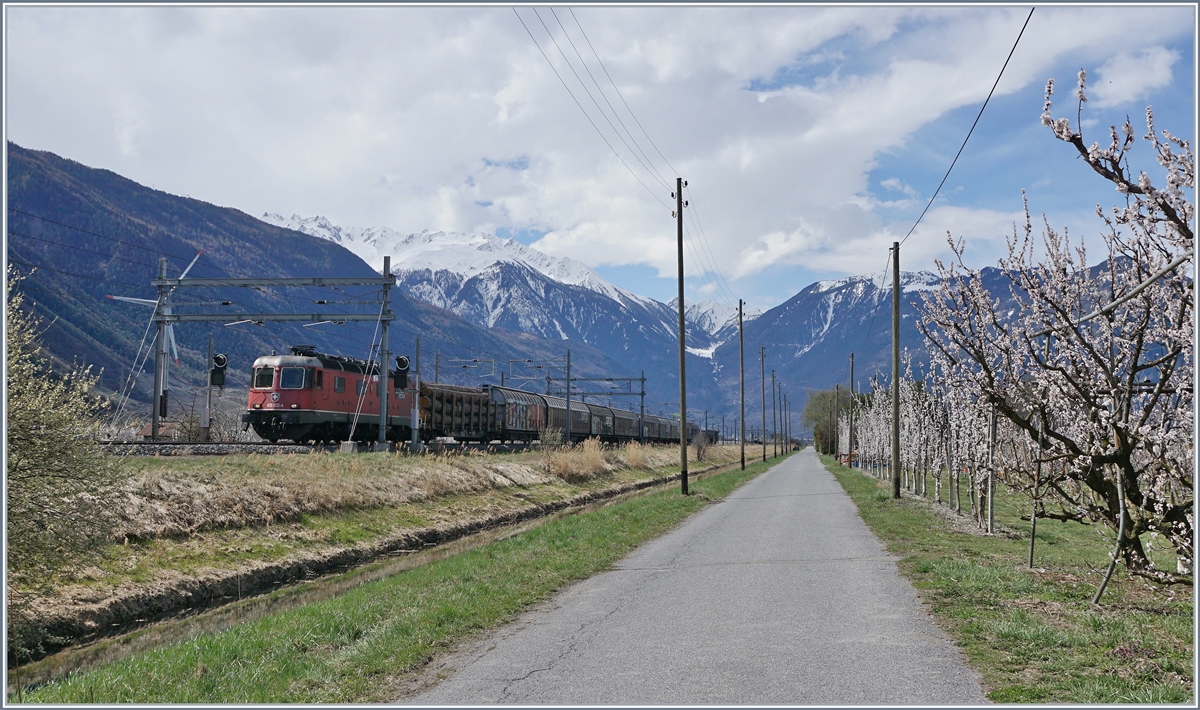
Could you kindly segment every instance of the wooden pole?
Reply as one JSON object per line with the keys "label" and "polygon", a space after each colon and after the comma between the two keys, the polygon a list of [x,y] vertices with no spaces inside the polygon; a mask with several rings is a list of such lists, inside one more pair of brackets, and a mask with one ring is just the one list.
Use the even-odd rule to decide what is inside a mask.
{"label": "wooden pole", "polygon": [[892,499],[901,499],[899,395],[900,387],[900,333],[900,293],[899,242],[893,242],[892,335],[892,437],[891,467],[892,479]]}
{"label": "wooden pole", "polygon": [[740,446],[741,470],[745,470],[745,388],[744,355],[743,312],[743,300],[739,299],[739,374],[740,428],[739,440]]}
{"label": "wooden pole", "polygon": [[676,213],[677,223],[678,295],[679,364],[680,410],[680,470],[681,491],[683,495],[688,495],[687,440],[686,367],[685,356],[686,352],[685,329],[683,230],[683,210],[684,206],[682,194],[683,183],[682,178],[677,178],[677,188],[675,194],[677,205]]}

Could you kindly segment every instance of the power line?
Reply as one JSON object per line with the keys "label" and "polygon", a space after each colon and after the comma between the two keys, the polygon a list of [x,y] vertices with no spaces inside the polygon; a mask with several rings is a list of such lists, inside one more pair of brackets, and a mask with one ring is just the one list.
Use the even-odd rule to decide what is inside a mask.
{"label": "power line", "polygon": [[[154,249],[138,244],[94,232],[9,206],[8,210],[62,227],[138,249],[163,256],[188,261],[194,257],[188,256],[182,256]],[[249,277],[249,275],[233,271],[209,264],[198,264],[202,267],[212,269],[236,276]]]}
{"label": "power line", "polygon": [[965,147],[989,102],[999,81],[1003,74],[1036,8],[1031,8],[1023,26],[990,91],[956,155],[941,182],[923,211],[905,237],[900,242],[901,246],[909,238],[933,203]]}
{"label": "power line", "polygon": [[86,279],[92,282],[135,287],[136,288],[141,286],[125,282],[121,282],[99,279],[92,276],[59,270],[54,268],[28,262],[14,258],[10,255],[8,259],[9,262],[23,265],[35,269],[53,272],[72,277]]}
{"label": "power line", "polygon": [[876,304],[873,310],[871,319],[868,330],[865,335],[860,350],[864,347],[872,331],[875,318],[882,301],[883,286],[886,286],[888,269],[891,264],[892,251],[890,248],[888,252],[889,255],[881,274],[882,284],[879,290],[881,295],[876,300]]}
{"label": "power line", "polygon": [[[699,215],[692,204],[694,223],[698,231],[702,247],[706,251],[711,268],[716,277],[719,285],[723,286],[726,296],[732,300],[724,305],[733,307],[732,301],[738,300],[725,278],[723,273],[708,241]],[[684,188],[688,191],[689,203],[693,200],[690,192],[690,188]]]}
{"label": "power line", "polygon": [[568,8],[580,29],[580,30],[604,72],[609,79],[615,90],[632,117],[656,151],[674,174],[680,174],[673,167],[662,153],[639,121],[610,75],[586,34],[572,8]]}
{"label": "power line", "polygon": [[646,191],[665,208],[669,208],[667,204],[652,190],[643,182],[624,160],[604,135],[580,103],[532,34],[528,27],[514,7],[513,11],[550,67],[598,134],[622,164]]}
{"label": "power line", "polygon": [[[617,119],[621,126],[626,132],[637,148],[651,165],[651,168],[660,180],[664,180],[661,174],[652,166],[652,162],[649,157],[641,148],[637,141],[621,119],[619,114],[608,100],[595,77],[591,73],[573,41],[562,24],[553,8],[551,8],[552,14],[554,14],[555,18],[567,39],[570,43],[577,56],[595,85],[597,89],[605,99],[607,105]],[[700,258],[705,262],[704,267],[706,270],[714,272],[720,279],[722,282],[724,279],[723,274],[720,273],[720,269],[716,266],[715,259],[712,255],[711,247],[707,244],[707,239],[702,226],[699,221],[699,216],[698,215],[688,215],[693,220],[695,227],[695,239],[697,243]],[[614,88],[620,97],[620,93],[611,77],[607,72],[595,49],[591,44],[577,18],[572,11],[572,15],[576,21],[581,33],[588,42],[589,47],[591,48],[597,61],[605,72]],[[626,102],[625,105],[631,116],[633,116],[636,122],[636,116]],[[668,162],[663,154],[658,150],[660,156],[668,166],[671,167],[669,161]],[[717,297],[720,298],[719,292],[721,284],[719,283],[712,284],[718,291]],[[730,289],[726,288],[726,296],[732,298],[733,296]],[[609,121],[609,125],[616,131],[616,127]],[[647,139],[653,144],[652,140],[647,133],[646,135]],[[626,148],[630,147],[628,142],[625,142]],[[664,187],[670,188],[664,181]],[[603,111],[597,103],[597,108]],[[645,168],[647,163],[642,163]],[[620,136],[620,132],[617,130],[618,136]],[[732,304],[726,303],[727,307]],[[689,188],[689,199],[691,196]],[[579,78],[577,72],[576,74],[577,79]],[[624,100],[623,95],[621,97],[623,102]],[[657,151],[657,146],[655,146],[655,150]],[[644,127],[642,132],[645,133]],[[564,53],[564,59],[566,58]],[[582,85],[582,80],[580,80]],[[594,98],[593,101],[595,103]],[[624,142],[623,137],[622,140]]]}
{"label": "power line", "polygon": [[153,269],[156,265],[146,262],[141,262],[80,247],[53,241],[39,237],[18,232],[10,228],[7,230],[9,235],[36,240],[46,243],[75,250],[102,256],[106,258],[115,259],[137,265],[146,266]]}
{"label": "power line", "polygon": [[[647,167],[647,163],[651,163],[649,158],[628,129],[613,106],[604,93],[598,82],[592,74],[585,61],[567,32],[553,7],[550,7],[551,11],[563,32],[566,38],[572,47],[588,75],[615,117],[625,131],[636,147],[636,152],[622,137],[621,140],[625,143],[626,147],[635,152],[635,159],[637,156],[637,152],[641,152],[642,156],[645,158],[646,162],[642,162],[639,158],[639,163],[642,163],[643,167]],[[670,187],[667,180],[651,165],[648,169],[652,176],[656,176],[662,186],[669,191]],[[609,124],[617,134],[620,138],[620,131],[619,133],[609,120]],[[596,108],[600,109],[598,103]],[[536,7],[535,14],[537,14]]]}

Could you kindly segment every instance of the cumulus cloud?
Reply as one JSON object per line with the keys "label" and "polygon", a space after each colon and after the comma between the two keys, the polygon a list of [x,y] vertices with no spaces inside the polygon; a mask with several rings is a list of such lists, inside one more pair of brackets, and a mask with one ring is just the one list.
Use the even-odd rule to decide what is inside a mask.
{"label": "cumulus cloud", "polygon": [[1122,52],[1108,59],[1096,71],[1097,77],[1090,89],[1091,97],[1098,107],[1115,106],[1144,99],[1150,90],[1169,85],[1172,78],[1172,66],[1180,57],[1179,53],[1161,46],[1154,46],[1133,53]]}

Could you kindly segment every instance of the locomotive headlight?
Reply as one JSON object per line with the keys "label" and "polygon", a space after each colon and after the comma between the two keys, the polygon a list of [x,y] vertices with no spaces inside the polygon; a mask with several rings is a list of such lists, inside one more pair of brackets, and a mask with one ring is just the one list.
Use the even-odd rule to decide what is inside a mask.
{"label": "locomotive headlight", "polygon": [[297,409],[299,405],[294,403],[290,405],[292,409]]}
{"label": "locomotive headlight", "polygon": [[262,406],[261,403],[255,403],[253,406],[254,409],[261,409]]}

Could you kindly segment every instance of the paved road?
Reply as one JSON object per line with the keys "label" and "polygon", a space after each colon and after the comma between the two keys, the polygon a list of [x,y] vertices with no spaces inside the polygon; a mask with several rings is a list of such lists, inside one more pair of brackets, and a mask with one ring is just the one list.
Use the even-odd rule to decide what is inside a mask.
{"label": "paved road", "polygon": [[986,702],[975,674],[966,668],[956,647],[932,624],[910,584],[898,574],[894,561],[860,519],[853,504],[810,449],[778,465],[670,533],[633,552],[611,570],[573,586],[455,659],[449,678],[407,701],[422,704],[514,703],[519,704],[961,704]]}

